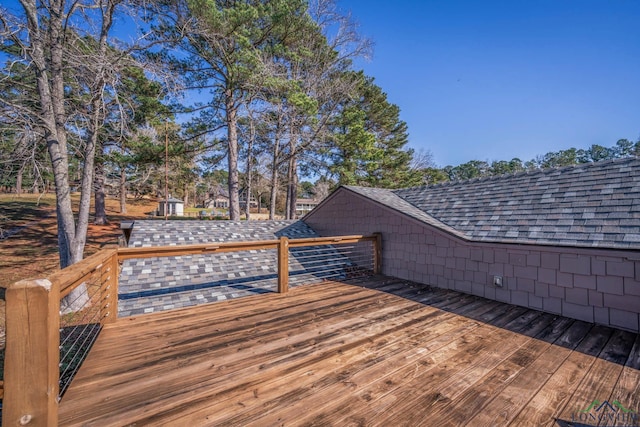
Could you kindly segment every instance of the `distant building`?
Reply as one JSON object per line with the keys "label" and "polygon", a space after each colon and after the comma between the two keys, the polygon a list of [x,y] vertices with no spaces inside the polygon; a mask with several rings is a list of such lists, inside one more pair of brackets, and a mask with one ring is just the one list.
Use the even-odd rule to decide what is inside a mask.
{"label": "distant building", "polygon": [[202,207],[210,209],[221,208],[228,209],[229,205],[229,197],[225,194],[218,194],[220,195],[213,196],[208,199],[204,201]]}
{"label": "distant building", "polygon": [[[169,198],[168,201],[168,212],[167,210],[169,216],[184,216],[184,202],[181,200],[173,198]],[[165,216],[165,205],[167,202],[166,200],[162,200],[159,202],[158,213],[159,216]]]}
{"label": "distant building", "polygon": [[314,209],[320,202],[319,200],[304,198],[299,198],[296,202],[296,214],[298,217],[302,217]]}
{"label": "distant building", "polygon": [[[247,199],[247,192],[244,188],[240,190],[239,198],[239,202],[241,209],[246,209]],[[250,208],[256,208],[258,207],[258,203],[254,195],[252,193],[249,198],[250,202]]]}
{"label": "distant building", "polygon": [[[219,208],[228,209],[230,204],[228,195],[225,191],[225,193],[220,193],[216,195],[212,193],[209,194],[209,198],[203,202],[202,207],[205,208],[212,209]],[[243,210],[246,206],[246,189],[241,189],[239,193],[239,205]],[[250,200],[250,208],[257,208],[258,204],[255,196],[251,195]]]}

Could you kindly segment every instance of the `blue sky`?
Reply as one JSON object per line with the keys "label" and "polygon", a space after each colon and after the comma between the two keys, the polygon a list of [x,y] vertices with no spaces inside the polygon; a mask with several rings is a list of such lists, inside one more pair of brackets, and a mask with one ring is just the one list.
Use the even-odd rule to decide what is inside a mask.
{"label": "blue sky", "polygon": [[620,137],[635,141],[640,138],[640,33],[636,30],[640,19],[640,0],[513,0],[509,1],[479,0],[394,0],[337,0],[341,11],[351,11],[361,33],[375,41],[373,60],[356,63],[388,94],[388,99],[400,107],[402,119],[408,123],[411,148],[430,150],[438,166],[459,164],[471,160],[508,160],[516,156],[525,161],[537,155],[572,147],[585,148],[593,144],[612,146]]}
{"label": "blue sky", "polygon": [[[515,156],[524,161],[547,152],[573,147],[585,148],[593,144],[612,146],[620,137],[636,141],[640,138],[640,32],[636,29],[640,22],[640,0],[335,0],[342,12],[350,12],[359,25],[360,33],[372,39],[376,46],[371,61],[358,61],[355,67],[364,69],[388,95],[389,101],[400,106],[402,119],[408,123],[411,148],[429,150],[438,166],[455,165],[472,160],[509,160]],[[1,5],[14,9],[18,7],[16,0],[0,0]]]}

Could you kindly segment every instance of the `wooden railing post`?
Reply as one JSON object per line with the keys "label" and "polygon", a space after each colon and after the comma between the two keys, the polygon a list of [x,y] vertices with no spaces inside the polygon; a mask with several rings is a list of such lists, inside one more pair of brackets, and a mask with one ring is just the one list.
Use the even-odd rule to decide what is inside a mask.
{"label": "wooden railing post", "polygon": [[288,263],[289,253],[289,239],[286,237],[282,237],[279,239],[278,250],[278,293],[285,293],[288,291],[289,279],[289,267]]}
{"label": "wooden railing post", "polygon": [[60,318],[60,292],[57,284],[45,279],[23,280],[10,285],[6,292],[6,340],[4,374],[4,394],[2,416],[2,424],[6,426],[22,425],[35,426],[53,426],[58,425]]}
{"label": "wooden railing post", "polygon": [[103,323],[112,323],[117,320],[118,308],[118,294],[119,266],[117,249],[113,249],[113,256],[109,260],[109,278],[106,299],[105,315],[103,319]]}
{"label": "wooden railing post", "polygon": [[372,235],[376,238],[373,242],[373,268],[374,274],[382,274],[382,234],[379,232],[377,232]]}

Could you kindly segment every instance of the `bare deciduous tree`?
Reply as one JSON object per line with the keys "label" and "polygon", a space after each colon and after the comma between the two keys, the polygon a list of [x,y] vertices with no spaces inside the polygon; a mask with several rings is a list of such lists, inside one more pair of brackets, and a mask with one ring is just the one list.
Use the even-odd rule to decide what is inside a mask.
{"label": "bare deciduous tree", "polygon": [[[33,90],[37,95],[34,102],[19,104],[23,111],[41,132],[51,164],[55,186],[60,266],[64,268],[82,259],[86,241],[91,197],[93,192],[95,159],[99,145],[100,131],[105,119],[105,100],[107,96],[113,97],[118,63],[129,55],[110,49],[110,39],[116,10],[124,6],[124,0],[86,0],[82,1],[52,0],[45,2],[33,0],[20,0],[21,10],[15,15],[6,10],[0,13],[0,31],[2,44],[15,60],[9,65],[8,74],[22,67],[27,75],[33,76]],[[76,217],[72,207],[71,164],[78,164],[80,200]],[[87,301],[86,291],[80,287],[66,299],[72,310]]]}

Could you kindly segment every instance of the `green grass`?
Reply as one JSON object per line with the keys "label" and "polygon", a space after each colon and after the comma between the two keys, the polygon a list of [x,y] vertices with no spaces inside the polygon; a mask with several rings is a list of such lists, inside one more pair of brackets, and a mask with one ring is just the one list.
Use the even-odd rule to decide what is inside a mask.
{"label": "green grass", "polygon": [[185,207],[184,210],[184,212],[198,213],[201,211],[206,211],[210,213],[211,211],[211,209],[201,208],[189,207]]}

